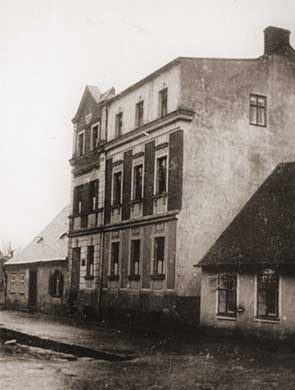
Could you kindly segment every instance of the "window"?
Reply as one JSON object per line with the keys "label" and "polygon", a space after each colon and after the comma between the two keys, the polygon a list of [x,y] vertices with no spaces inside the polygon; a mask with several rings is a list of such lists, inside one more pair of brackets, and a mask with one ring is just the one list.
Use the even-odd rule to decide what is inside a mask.
{"label": "window", "polygon": [[237,294],[237,275],[231,274],[220,274],[218,277],[218,315],[230,316],[234,317],[236,316]]}
{"label": "window", "polygon": [[73,212],[74,216],[77,216],[81,214],[82,212],[82,186],[78,186],[74,188],[73,201]]}
{"label": "window", "polygon": [[159,93],[159,111],[160,117],[167,115],[168,109],[168,88],[163,88]]}
{"label": "window", "polygon": [[143,125],[144,121],[144,102],[143,100],[136,104],[136,127],[139,127]]}
{"label": "window", "polygon": [[142,198],[142,193],[143,187],[142,183],[143,179],[143,166],[142,164],[134,167],[133,182],[133,200],[141,200]]}
{"label": "window", "polygon": [[131,276],[135,276],[139,275],[140,254],[140,240],[132,240],[131,243],[131,255],[130,270],[130,274]]}
{"label": "window", "polygon": [[119,275],[119,255],[120,243],[118,242],[113,242],[111,248],[111,260],[110,271],[110,275],[113,276],[118,277]]}
{"label": "window", "polygon": [[86,277],[93,277],[94,275],[94,246],[92,245],[87,247],[87,255],[86,272]]}
{"label": "window", "polygon": [[95,180],[90,182],[90,210],[95,211],[97,210],[98,206],[98,180]]}
{"label": "window", "polygon": [[101,137],[100,132],[100,122],[99,122],[92,126],[91,131],[91,150],[93,150],[97,148],[99,142]]}
{"label": "window", "polygon": [[153,274],[156,275],[164,275],[164,268],[165,248],[165,237],[156,237],[154,241],[154,255]]}
{"label": "window", "polygon": [[9,292],[14,294],[15,292],[16,276],[15,274],[11,274],[9,280],[10,280],[9,287]]}
{"label": "window", "polygon": [[266,98],[265,96],[250,94],[250,124],[258,126],[261,126],[266,127],[266,111],[267,107],[266,102]]}
{"label": "window", "polygon": [[115,133],[115,137],[120,137],[122,135],[123,121],[123,112],[121,112],[116,115]]}
{"label": "window", "polygon": [[84,153],[85,155],[85,132],[83,131],[78,134],[77,149],[78,157],[83,155]]}
{"label": "window", "polygon": [[166,193],[167,181],[167,157],[165,156],[157,159],[157,166],[156,185],[156,194],[161,194]]}
{"label": "window", "polygon": [[25,275],[26,274],[22,273],[20,274],[19,291],[20,294],[24,294],[25,292]]}
{"label": "window", "polygon": [[275,270],[271,269],[265,269],[264,272],[257,275],[257,318],[267,318],[274,319],[279,317],[279,309],[278,305],[279,299],[279,275]]}
{"label": "window", "polygon": [[63,288],[64,282],[62,273],[58,270],[55,270],[53,274],[50,275],[49,280],[49,294],[53,297],[62,297],[63,293]]}
{"label": "window", "polygon": [[121,197],[122,179],[122,173],[120,172],[115,172],[113,178],[113,206],[119,206],[121,203]]}

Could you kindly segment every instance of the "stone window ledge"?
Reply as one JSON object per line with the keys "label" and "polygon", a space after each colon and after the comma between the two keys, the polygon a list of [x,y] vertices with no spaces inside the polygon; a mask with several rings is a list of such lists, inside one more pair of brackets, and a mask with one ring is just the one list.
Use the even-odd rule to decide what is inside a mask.
{"label": "stone window ledge", "polygon": [[237,321],[237,318],[238,317],[234,316],[218,315],[216,316],[218,320],[233,321]]}
{"label": "stone window ledge", "polygon": [[164,280],[165,278],[165,274],[152,274],[154,275],[150,275],[151,280],[155,281]]}
{"label": "stone window ledge", "polygon": [[276,324],[280,323],[280,319],[278,318],[265,318],[255,317],[255,322],[265,323]]}

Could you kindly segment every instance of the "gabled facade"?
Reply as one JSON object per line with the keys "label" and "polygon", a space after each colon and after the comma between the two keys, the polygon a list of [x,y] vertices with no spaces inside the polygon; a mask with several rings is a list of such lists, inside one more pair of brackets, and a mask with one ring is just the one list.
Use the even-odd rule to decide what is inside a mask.
{"label": "gabled facade", "polygon": [[[93,296],[87,304],[130,310],[157,311],[164,309],[182,316],[185,310],[193,319],[197,316],[197,298],[200,293],[200,273],[194,268],[225,228],[279,162],[290,160],[294,150],[294,50],[290,47],[288,30],[270,27],[265,30],[265,54],[257,59],[230,59],[178,58],[117,95],[112,92],[97,98],[95,108],[90,108],[84,95],[78,112],[82,113],[74,118],[73,187],[73,212],[70,236],[70,254],[73,286],[80,290],[80,296]],[[89,146],[82,147],[80,133],[85,132],[85,140],[91,140],[92,129],[99,117],[103,138],[94,150]]]}

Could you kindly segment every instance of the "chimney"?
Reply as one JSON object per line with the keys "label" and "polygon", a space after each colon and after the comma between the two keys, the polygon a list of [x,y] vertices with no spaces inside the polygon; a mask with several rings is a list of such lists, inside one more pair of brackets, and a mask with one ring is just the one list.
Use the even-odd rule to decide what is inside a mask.
{"label": "chimney", "polygon": [[271,26],[268,26],[264,31],[264,54],[267,55],[281,55],[286,53],[286,49],[290,48],[290,31],[285,29],[280,28]]}

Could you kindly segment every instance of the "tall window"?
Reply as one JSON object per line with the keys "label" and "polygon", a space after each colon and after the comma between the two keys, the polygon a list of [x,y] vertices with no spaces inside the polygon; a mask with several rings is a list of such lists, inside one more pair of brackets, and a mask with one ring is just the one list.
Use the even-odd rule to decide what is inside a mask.
{"label": "tall window", "polygon": [[92,277],[94,274],[94,246],[92,245],[87,247],[87,254],[86,271],[86,277]]}
{"label": "tall window", "polygon": [[116,137],[120,137],[122,135],[123,121],[123,112],[119,112],[121,113],[116,114],[116,118],[115,131],[115,135]]}
{"label": "tall window", "polygon": [[154,255],[153,274],[156,275],[164,275],[164,269],[165,249],[165,237],[156,237],[154,243]]}
{"label": "tall window", "polygon": [[279,275],[275,270],[271,269],[267,269],[261,273],[257,275],[257,317],[274,319],[279,317]]}
{"label": "tall window", "polygon": [[167,115],[168,109],[168,88],[163,88],[159,93],[159,111],[160,117]]}
{"label": "tall window", "polygon": [[222,274],[218,276],[218,314],[228,316],[236,316],[237,294],[237,275],[233,274]]}
{"label": "tall window", "polygon": [[266,125],[267,102],[265,96],[250,94],[250,124],[258,126],[261,126],[265,127]]}
{"label": "tall window", "polygon": [[131,256],[130,271],[130,275],[132,276],[139,275],[140,254],[140,240],[132,240],[131,243]]}
{"label": "tall window", "polygon": [[113,180],[113,205],[116,206],[120,205],[121,203],[121,197],[122,179],[122,173],[120,172],[116,172],[118,173],[114,173]]}
{"label": "tall window", "polygon": [[92,126],[91,131],[91,150],[93,150],[97,148],[100,138],[100,122],[99,122]]}
{"label": "tall window", "polygon": [[133,184],[133,200],[141,200],[142,198],[142,191],[143,187],[142,183],[143,179],[143,166],[142,164],[134,167]]}
{"label": "tall window", "polygon": [[110,274],[111,276],[115,276],[118,277],[119,275],[119,255],[120,243],[118,242],[113,242],[111,248],[111,257]]}
{"label": "tall window", "polygon": [[156,193],[158,194],[162,194],[166,192],[167,188],[167,156],[165,156],[157,159],[157,166],[156,185]]}
{"label": "tall window", "polygon": [[20,282],[19,280],[20,287],[19,285],[20,289],[19,290],[20,294],[24,294],[25,292],[25,275],[26,274],[22,273],[20,275]]}
{"label": "tall window", "polygon": [[61,297],[63,294],[63,283],[64,285],[63,277],[62,273],[58,270],[55,270],[53,274],[50,275],[49,280],[49,294],[53,297]]}
{"label": "tall window", "polygon": [[143,100],[136,104],[136,127],[139,127],[143,125],[144,121],[144,102]]}
{"label": "tall window", "polygon": [[85,132],[82,132],[78,134],[77,145],[77,149],[78,157],[83,155],[84,153],[85,155]]}
{"label": "tall window", "polygon": [[90,182],[90,206],[92,211],[96,211],[98,207],[98,180],[95,180]]}

